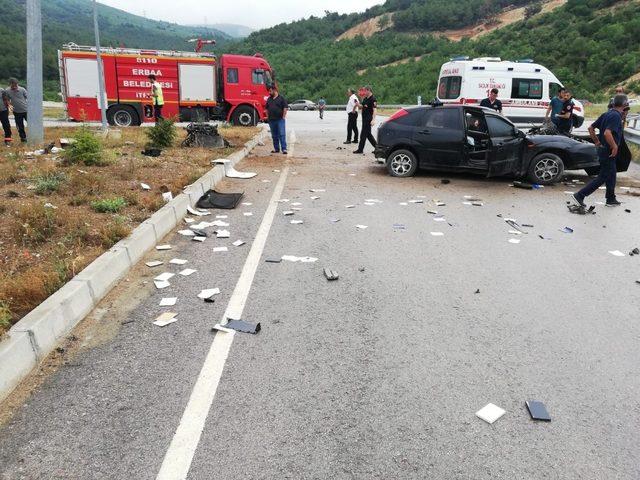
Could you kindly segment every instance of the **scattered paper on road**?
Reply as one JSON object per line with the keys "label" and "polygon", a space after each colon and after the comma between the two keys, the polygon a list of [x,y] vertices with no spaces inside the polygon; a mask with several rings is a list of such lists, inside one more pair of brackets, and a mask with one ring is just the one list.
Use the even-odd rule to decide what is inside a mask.
{"label": "scattered paper on road", "polygon": [[247,206],[251,206],[254,204],[251,202],[243,202],[242,205]]}
{"label": "scattered paper on road", "polygon": [[189,217],[185,217],[184,220],[185,223],[190,224],[194,222],[195,222],[195,220]]}
{"label": "scattered paper on road", "polygon": [[243,215],[247,217],[252,216],[253,216],[253,213],[251,212],[243,212]]}
{"label": "scattered paper on road", "polygon": [[151,190],[151,188],[148,184],[144,183],[140,183],[141,188],[146,191]]}
{"label": "scattered paper on road", "polygon": [[168,281],[170,279],[176,275],[174,273],[166,272],[155,277],[154,280],[160,282]]}
{"label": "scattered paper on road", "polygon": [[171,249],[171,245],[167,244],[163,245],[156,246],[156,250],[162,251],[166,250],[170,250]]}
{"label": "scattered paper on road", "polygon": [[163,192],[162,195],[163,200],[167,203],[173,200],[173,196],[172,192]]}
{"label": "scattered paper on road", "polygon": [[228,217],[228,215],[216,215],[216,219],[227,219]]}
{"label": "scattered paper on road", "polygon": [[505,410],[491,403],[489,403],[483,408],[476,412],[476,416],[490,424],[492,424],[506,413]]}
{"label": "scattered paper on road", "polygon": [[294,202],[290,205],[295,206],[300,206],[303,204],[300,202]]}
{"label": "scattered paper on road", "polygon": [[155,281],[154,279],[154,284],[157,289],[162,289],[166,288],[170,286],[170,283],[167,281]]}
{"label": "scattered paper on road", "polygon": [[237,247],[244,245],[246,243],[242,240],[237,240],[233,242],[233,245]]}
{"label": "scattered paper on road", "polygon": [[444,233],[443,232],[439,232],[435,231],[437,232],[431,232],[429,233],[433,236],[444,236]]}
{"label": "scattered paper on road", "polygon": [[514,244],[518,244],[522,241],[519,239],[513,239],[513,238],[508,240],[510,244],[511,243]]}
{"label": "scattered paper on road", "polygon": [[149,267],[155,267],[163,264],[165,262],[159,261],[151,261],[144,263]]}
{"label": "scattered paper on road", "polygon": [[283,211],[283,215],[287,216],[294,215],[295,212],[290,210],[286,211]]}
{"label": "scattered paper on road", "polygon": [[206,237],[200,236],[196,236],[192,238],[192,241],[203,242],[206,240]]}
{"label": "scattered paper on road", "polygon": [[609,251],[609,253],[615,256],[620,257],[625,257],[626,255],[622,252],[618,250],[613,250],[615,251]]}
{"label": "scattered paper on road", "polygon": [[404,206],[408,206],[408,203],[406,202],[400,202],[399,205]]}
{"label": "scattered paper on road", "polygon": [[197,296],[198,298],[205,299],[211,298],[211,297],[220,293],[220,292],[219,288],[214,288],[212,289],[205,289],[200,292]]}
{"label": "scattered paper on road", "polygon": [[349,209],[354,208],[355,208],[355,205],[346,205],[345,208]]}
{"label": "scattered paper on road", "polygon": [[293,224],[302,224],[304,223],[303,220],[291,220],[290,223]]}
{"label": "scattered paper on road", "polygon": [[182,265],[188,263],[188,261],[183,259],[173,258],[175,259],[170,260],[169,264]]}
{"label": "scattered paper on road", "polygon": [[224,246],[220,246],[222,247],[214,247],[213,250],[214,253],[219,252],[226,252],[228,251],[228,247]]}
{"label": "scattered paper on road", "polygon": [[184,276],[189,276],[197,272],[197,270],[191,269],[185,269],[179,272],[179,275]]}
{"label": "scattered paper on road", "polygon": [[165,312],[156,318],[156,320],[152,323],[155,325],[162,327],[166,326],[177,321],[177,313]]}
{"label": "scattered paper on road", "polygon": [[169,297],[165,298],[162,298],[160,302],[159,306],[172,306],[176,305],[177,301],[177,297]]}
{"label": "scattered paper on road", "polygon": [[226,230],[219,230],[217,233],[217,238],[229,238],[230,236],[230,232]]}
{"label": "scattered paper on road", "polygon": [[177,232],[180,233],[178,234],[185,236],[195,236],[195,233],[191,230],[181,230]]}
{"label": "scattered paper on road", "polygon": [[364,225],[356,225],[356,228],[359,229],[363,230],[368,228],[368,226]]}
{"label": "scattered paper on road", "polygon": [[315,201],[316,200],[321,198],[318,196],[311,196],[310,199]]}

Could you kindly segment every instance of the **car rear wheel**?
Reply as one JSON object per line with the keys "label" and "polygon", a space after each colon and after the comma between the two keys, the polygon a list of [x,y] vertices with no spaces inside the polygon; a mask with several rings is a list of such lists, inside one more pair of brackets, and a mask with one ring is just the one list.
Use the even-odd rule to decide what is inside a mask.
{"label": "car rear wheel", "polygon": [[546,185],[554,183],[560,180],[564,173],[564,164],[561,158],[556,154],[547,152],[537,155],[532,161],[530,167],[528,176],[530,181],[537,184]]}
{"label": "car rear wheel", "polygon": [[391,153],[387,160],[387,169],[390,175],[396,177],[409,177],[414,175],[417,170],[418,164],[415,154],[409,150],[401,149],[402,150],[397,150]]}

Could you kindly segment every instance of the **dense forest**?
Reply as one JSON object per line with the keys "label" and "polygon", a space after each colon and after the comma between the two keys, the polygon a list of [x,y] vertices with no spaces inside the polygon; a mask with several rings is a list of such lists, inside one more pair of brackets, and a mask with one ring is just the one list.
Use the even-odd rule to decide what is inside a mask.
{"label": "dense forest", "polygon": [[[203,28],[186,27],[175,24],[150,20],[99,4],[99,22],[101,29],[101,42],[106,46],[126,46],[130,47],[185,50],[193,47],[184,40],[200,35],[209,37],[213,36],[223,44],[231,38],[219,31]],[[58,83],[57,50],[65,43],[94,44],[92,2],[88,0],[46,0],[42,2],[44,66],[45,88],[48,97],[53,100],[57,99]],[[0,0],[1,21],[0,26],[0,83],[12,76],[24,80],[26,76],[26,17],[24,0]]]}
{"label": "dense forest", "polygon": [[[283,91],[287,97],[316,99],[323,96],[331,103],[343,102],[345,89],[350,86],[373,85],[380,101],[386,103],[415,102],[417,95],[430,99],[434,96],[440,66],[454,56],[499,56],[505,59],[532,58],[548,67],[581,98],[596,100],[606,98],[607,90],[640,70],[640,43],[632,40],[640,30],[640,2],[608,0],[569,0],[566,5],[550,13],[533,16],[474,40],[465,39],[455,42],[432,35],[427,31],[417,34],[413,27],[409,33],[398,32],[397,28],[384,31],[368,39],[361,37],[335,42],[336,35],[365,18],[370,18],[393,8],[400,9],[396,16],[412,8],[443,9],[446,2],[432,1],[390,0],[385,4],[370,10],[359,16],[331,14],[323,18],[313,18],[251,34],[245,41],[228,45],[225,50],[250,54],[259,51],[267,57],[275,69]],[[461,15],[474,0],[447,3],[451,16]],[[382,68],[378,67],[407,58],[408,63]]]}

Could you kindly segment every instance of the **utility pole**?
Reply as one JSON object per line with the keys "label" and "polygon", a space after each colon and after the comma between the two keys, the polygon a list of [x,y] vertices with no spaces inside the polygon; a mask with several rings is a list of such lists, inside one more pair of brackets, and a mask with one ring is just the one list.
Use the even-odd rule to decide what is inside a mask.
{"label": "utility pole", "polygon": [[43,116],[43,69],[41,4],[41,0],[27,0],[26,5],[27,33],[27,77],[28,99],[27,117],[28,121],[28,142],[32,145],[38,145],[43,143],[44,139]]}
{"label": "utility pole", "polygon": [[108,129],[106,113],[107,106],[106,103],[106,91],[101,51],[99,31],[98,18],[97,0],[93,0],[94,25],[96,49],[98,71],[99,83],[99,98],[98,100],[101,112],[102,130],[106,132]]}

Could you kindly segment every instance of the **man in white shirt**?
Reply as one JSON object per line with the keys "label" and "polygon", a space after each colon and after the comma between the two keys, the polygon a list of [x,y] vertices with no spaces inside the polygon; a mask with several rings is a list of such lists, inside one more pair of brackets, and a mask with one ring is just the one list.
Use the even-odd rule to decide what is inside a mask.
{"label": "man in white shirt", "polygon": [[355,93],[355,90],[351,88],[347,90],[348,101],[346,109],[348,115],[347,140],[344,144],[351,144],[352,132],[354,137],[353,143],[358,143],[359,141],[358,135],[359,135],[357,124],[359,100]]}

